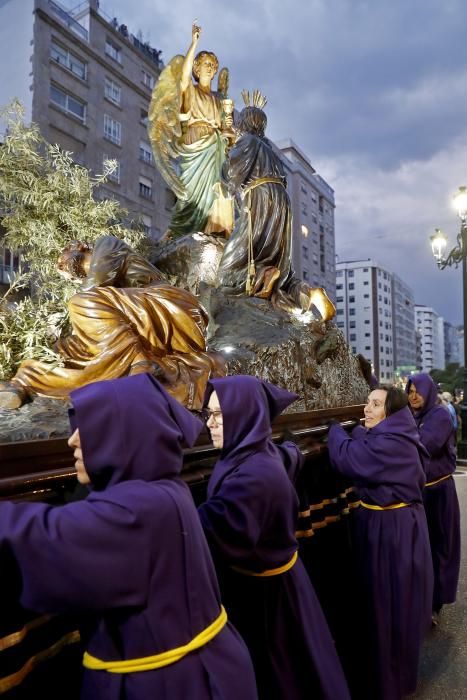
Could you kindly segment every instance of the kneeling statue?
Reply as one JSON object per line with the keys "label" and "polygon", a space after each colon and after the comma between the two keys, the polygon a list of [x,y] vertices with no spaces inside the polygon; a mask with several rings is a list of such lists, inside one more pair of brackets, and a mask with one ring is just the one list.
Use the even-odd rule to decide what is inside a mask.
{"label": "kneeling statue", "polygon": [[212,376],[224,376],[225,364],[221,354],[206,351],[205,333],[208,321],[207,313],[191,293],[171,285],[164,280],[161,273],[142,256],[131,249],[124,241],[110,235],[99,238],[92,249],[86,244],[75,241],[65,248],[58,262],[58,268],[65,277],[84,278],[83,289],[69,300],[69,312],[72,334],[57,341],[57,350],[63,359],[63,366],[51,368],[49,364],[34,359],[22,362],[15,376],[0,389],[0,408],[17,408],[34,394],[48,397],[66,399],[72,390],[98,380],[112,379],[142,372],[154,373],[172,395],[189,409],[201,409],[207,380]]}

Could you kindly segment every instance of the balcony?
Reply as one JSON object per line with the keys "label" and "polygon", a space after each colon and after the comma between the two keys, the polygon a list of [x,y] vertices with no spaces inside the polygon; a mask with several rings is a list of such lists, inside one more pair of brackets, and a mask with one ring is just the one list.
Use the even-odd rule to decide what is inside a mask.
{"label": "balcony", "polygon": [[52,12],[61,22],[66,25],[68,29],[85,41],[88,42],[88,33],[87,29],[74,19],[69,12],[68,12],[57,3],[52,0],[49,0],[49,5]]}

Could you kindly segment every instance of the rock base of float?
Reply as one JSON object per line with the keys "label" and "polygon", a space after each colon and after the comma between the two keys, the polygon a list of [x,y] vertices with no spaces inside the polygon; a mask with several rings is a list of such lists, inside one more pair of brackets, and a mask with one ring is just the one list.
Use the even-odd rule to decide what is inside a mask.
{"label": "rock base of float", "polygon": [[21,408],[13,410],[0,409],[0,443],[5,443],[68,437],[70,433],[70,427],[67,409],[70,404],[60,400],[41,397],[35,397],[34,401],[24,404]]}
{"label": "rock base of float", "polygon": [[201,233],[193,233],[180,238],[167,240],[160,243],[155,247],[151,260],[166,277],[171,284],[185,289],[200,297],[202,285],[215,286],[217,278],[217,272],[225,244],[225,238]]}
{"label": "rock base of float", "polygon": [[270,302],[256,298],[226,296],[220,289],[202,290],[204,302],[211,320],[208,341],[209,348],[221,351],[228,362],[228,374],[245,374],[254,375],[297,393],[301,397],[286,412],[296,412],[341,407],[365,403],[368,393],[368,385],[361,372],[359,360],[351,353],[343,335],[333,322],[314,321],[311,314],[291,314],[274,308]]}

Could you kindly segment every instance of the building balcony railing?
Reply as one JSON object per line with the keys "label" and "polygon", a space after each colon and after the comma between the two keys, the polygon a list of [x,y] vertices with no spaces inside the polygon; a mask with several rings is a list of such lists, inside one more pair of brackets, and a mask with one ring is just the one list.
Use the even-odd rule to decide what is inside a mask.
{"label": "building balcony railing", "polygon": [[65,24],[68,28],[87,42],[88,42],[88,33],[87,29],[74,19],[66,10],[53,0],[48,0],[50,8],[55,15],[59,18],[61,22]]}

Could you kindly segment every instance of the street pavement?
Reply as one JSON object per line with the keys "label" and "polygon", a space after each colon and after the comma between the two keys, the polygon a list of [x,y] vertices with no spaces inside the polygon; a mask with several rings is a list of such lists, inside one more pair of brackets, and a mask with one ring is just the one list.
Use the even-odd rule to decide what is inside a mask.
{"label": "street pavement", "polygon": [[462,547],[462,556],[459,587],[456,604],[443,607],[440,617],[439,625],[431,630],[425,642],[422,654],[418,689],[416,693],[410,696],[410,700],[467,700],[467,470],[455,476],[457,492],[459,497],[461,513]]}

